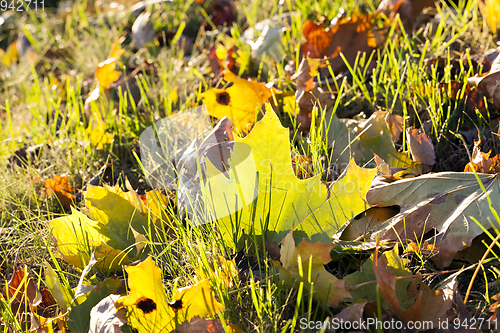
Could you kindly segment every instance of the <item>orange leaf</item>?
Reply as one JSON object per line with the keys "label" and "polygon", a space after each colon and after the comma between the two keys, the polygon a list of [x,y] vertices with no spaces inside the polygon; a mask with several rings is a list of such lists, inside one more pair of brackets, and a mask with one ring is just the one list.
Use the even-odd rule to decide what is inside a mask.
{"label": "orange leaf", "polygon": [[385,39],[385,30],[380,30],[375,21],[380,18],[379,12],[367,15],[355,10],[350,17],[344,17],[340,15],[335,19],[335,23],[331,26],[324,28],[322,22],[316,23],[309,20],[305,21],[302,27],[303,34],[307,41],[301,47],[301,52],[304,57],[308,55],[311,58],[318,58],[331,57],[330,66],[335,73],[346,65],[339,55],[341,51],[348,62],[353,64],[359,52],[364,52],[369,53],[382,44]]}
{"label": "orange leaf", "polygon": [[55,175],[54,178],[44,181],[45,193],[50,196],[56,195],[59,201],[65,208],[69,208],[72,204],[72,200],[77,197],[73,194],[75,191],[74,187],[68,183],[68,176],[59,176]]}
{"label": "orange leaf", "polygon": [[108,59],[103,62],[99,63],[96,69],[95,77],[104,88],[108,89],[113,82],[114,82],[121,76],[122,72],[115,70],[116,66],[116,62],[120,59],[121,55],[126,51],[120,48],[119,49],[118,38],[114,43],[110,52],[108,56]]}
{"label": "orange leaf", "polygon": [[472,172],[474,171],[482,173],[493,174],[500,172],[500,154],[490,158],[491,151],[487,153],[481,152],[479,147],[480,143],[480,139],[479,141],[475,141],[474,146],[472,157],[472,161],[467,164],[463,172]]}

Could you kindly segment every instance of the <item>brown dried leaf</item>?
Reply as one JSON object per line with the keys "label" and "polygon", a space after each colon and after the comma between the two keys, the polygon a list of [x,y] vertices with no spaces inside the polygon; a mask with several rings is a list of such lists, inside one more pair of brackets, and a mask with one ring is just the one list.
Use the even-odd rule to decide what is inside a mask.
{"label": "brown dried leaf", "polygon": [[488,112],[486,106],[483,93],[477,89],[472,89],[469,82],[464,86],[463,84],[456,81],[452,81],[445,83],[440,83],[439,87],[442,91],[444,90],[450,98],[452,102],[458,106],[456,107],[461,107],[468,116],[474,119],[477,117],[476,110],[480,112],[482,115],[487,116]]}
{"label": "brown dried leaf", "polygon": [[403,124],[404,120],[402,116],[396,115],[394,115],[388,112],[385,119],[390,132],[391,138],[394,143],[398,141],[403,130]]}
{"label": "brown dried leaf", "polygon": [[411,154],[412,154],[414,160],[420,163],[425,164],[430,166],[435,164],[435,157],[434,147],[429,137],[420,129],[415,129],[410,127],[406,129],[406,132]]}
{"label": "brown dried leaf", "polygon": [[42,302],[42,296],[35,284],[31,279],[27,270],[27,266],[22,264],[22,270],[15,264],[13,274],[6,287],[3,288],[1,296],[2,296],[7,300],[9,300],[12,312],[15,315],[38,305]]}
{"label": "brown dried leaf", "polygon": [[422,317],[421,294],[419,294],[413,306],[406,310],[402,309],[396,294],[396,283],[397,279],[388,271],[387,266],[388,261],[385,256],[378,257],[378,247],[375,252],[373,264],[373,269],[377,282],[380,291],[380,295],[387,303],[391,312],[397,316],[397,317],[406,322],[413,321],[418,321]]}
{"label": "brown dried leaf", "polygon": [[453,298],[457,283],[456,276],[438,290],[435,291],[421,281],[421,277],[414,278],[408,287],[408,298],[421,298],[421,306],[424,311],[422,311],[422,317],[418,320],[425,321],[431,321],[434,323],[434,327],[438,327],[438,322],[448,317],[447,312],[453,305]]}
{"label": "brown dried leaf", "polygon": [[411,23],[422,11],[425,7],[435,7],[435,0],[383,0],[380,4],[378,8],[387,15],[394,16],[397,12],[401,17],[403,24]]}
{"label": "brown dried leaf", "polygon": [[[297,84],[297,90],[295,95],[295,99],[302,115],[306,115],[312,112],[313,106],[319,104],[322,106],[333,104],[334,100],[332,96],[329,92],[325,92],[314,83],[314,79],[311,73],[317,70],[318,64],[313,60],[304,57],[299,66],[297,73],[292,76],[292,80],[295,80]],[[301,127],[309,128],[310,121],[309,124],[301,124]]]}
{"label": "brown dried leaf", "polygon": [[493,105],[496,109],[500,109],[500,91],[498,88],[498,83],[500,79],[500,56],[499,54],[492,64],[490,71],[484,74],[471,77],[467,80],[467,84],[471,86],[476,87],[480,90],[483,91]]}

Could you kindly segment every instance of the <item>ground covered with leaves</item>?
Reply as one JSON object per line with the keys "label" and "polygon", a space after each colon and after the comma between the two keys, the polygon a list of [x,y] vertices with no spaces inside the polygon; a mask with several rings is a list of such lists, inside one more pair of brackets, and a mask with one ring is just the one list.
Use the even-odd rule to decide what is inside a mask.
{"label": "ground covered with leaves", "polygon": [[346,331],[399,332],[500,332],[500,125],[500,52],[499,48],[500,2],[494,0],[454,1],[352,1],[294,0],[280,1],[232,0],[144,1],[125,0],[33,3],[10,7],[10,1],[0,2],[0,189],[0,329],[4,332],[323,332]]}

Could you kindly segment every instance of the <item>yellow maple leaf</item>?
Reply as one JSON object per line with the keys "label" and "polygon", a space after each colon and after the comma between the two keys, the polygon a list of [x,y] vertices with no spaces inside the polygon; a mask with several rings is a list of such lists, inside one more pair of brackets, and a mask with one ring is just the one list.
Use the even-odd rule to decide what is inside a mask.
{"label": "yellow maple leaf", "polygon": [[225,89],[211,89],[202,94],[203,101],[207,106],[209,115],[220,119],[225,116],[232,120],[236,129],[243,132],[248,132],[249,128],[255,123],[257,110],[276,92],[274,88],[268,88],[264,83],[260,83],[239,78],[230,71],[226,71],[224,75],[225,80],[234,84],[230,87]]}
{"label": "yellow maple leaf", "polygon": [[120,59],[121,55],[126,51],[120,48],[118,38],[114,43],[110,52],[107,59],[103,62],[99,63],[96,69],[95,77],[104,88],[107,89],[110,87],[111,83],[115,82],[121,75],[123,73],[120,71],[116,71],[116,62]]}
{"label": "yellow maple leaf", "polygon": [[145,261],[136,266],[130,266],[125,268],[128,274],[129,294],[119,299],[116,303],[117,308],[127,307],[127,318],[129,323],[140,332],[169,332],[175,329],[182,323],[190,320],[196,316],[203,317],[214,315],[225,308],[215,300],[213,293],[210,288],[208,280],[202,281],[195,285],[179,289],[175,292],[173,302],[169,303],[162,283],[161,270],[157,267],[152,259],[149,257]]}
{"label": "yellow maple leaf", "polygon": [[115,271],[119,266],[130,262],[126,252],[114,248],[106,243],[111,240],[100,232],[102,224],[89,218],[72,207],[72,214],[58,218],[49,221],[49,225],[52,230],[52,234],[57,240],[60,257],[76,268],[83,269],[90,259],[90,255],[94,250],[96,259],[98,260],[97,267],[103,270],[108,270]]}

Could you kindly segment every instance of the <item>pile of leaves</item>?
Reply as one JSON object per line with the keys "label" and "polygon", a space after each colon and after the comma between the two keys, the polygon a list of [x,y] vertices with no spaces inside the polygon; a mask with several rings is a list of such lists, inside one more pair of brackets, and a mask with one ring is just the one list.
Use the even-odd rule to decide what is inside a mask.
{"label": "pile of leaves", "polygon": [[[232,295],[248,289],[254,304],[258,302],[257,283],[293,297],[295,314],[283,319],[283,330],[298,325],[298,318],[325,323],[334,319],[351,323],[375,319],[398,330],[419,331],[451,327],[459,332],[493,327],[498,320],[499,276],[500,216],[500,149],[498,137],[500,53],[426,59],[427,44],[421,46],[418,56],[406,49],[400,63],[410,68],[418,62],[436,82],[405,86],[399,77],[393,105],[378,103],[376,69],[386,65],[388,52],[402,40],[440,34],[431,27],[449,7],[437,6],[434,2],[382,1],[376,10],[359,7],[332,19],[303,19],[301,28],[302,38],[293,55],[284,41],[297,25],[292,11],[253,25],[242,34],[246,44],[236,40],[235,31],[227,28],[237,21],[234,0],[195,1],[207,17],[188,28],[185,21],[175,33],[155,28],[146,3],[135,4],[128,15],[133,22],[125,38],[116,37],[107,58],[95,65],[94,77],[81,104],[88,150],[98,155],[108,151],[115,155],[121,132],[110,120],[130,105],[144,116],[159,106],[150,104],[144,76],[156,80],[157,65],[146,60],[139,66],[118,71],[122,57],[140,57],[143,49],[169,46],[191,56],[199,35],[219,36],[202,47],[208,85],[193,89],[194,99],[185,98],[172,89],[161,101],[171,108],[184,98],[192,108],[204,104],[203,114],[215,127],[207,130],[179,110],[167,113],[180,131],[196,133],[177,154],[175,164],[179,184],[172,189],[154,189],[144,173],[133,187],[126,177],[118,181],[108,164],[79,190],[68,175],[29,179],[60,204],[60,217],[50,218],[45,225],[48,242],[56,244],[51,263],[45,261],[37,285],[27,267],[16,256],[10,280],[2,286],[0,298],[3,313],[11,316],[0,328],[38,332],[246,332],[259,325],[227,319],[223,313],[231,311]],[[484,326],[473,324],[467,305],[480,272],[484,277],[489,309],[479,316]],[[13,152],[8,167],[21,169],[36,165],[38,156],[24,149]],[[188,272],[190,279],[176,279],[165,272],[161,258],[167,252],[177,259],[178,269]],[[0,55],[7,70],[21,60],[22,37]],[[497,28],[491,1],[478,5],[493,33]],[[447,151],[461,143],[469,155],[458,163],[448,162]],[[198,266],[189,266],[174,244],[188,242],[186,256],[199,257]],[[283,73],[287,78],[280,80],[261,74],[263,66],[271,66],[270,74]],[[79,283],[69,281],[62,267],[71,267]],[[362,99],[371,107],[361,110],[349,102]],[[69,95],[69,82],[53,86]],[[58,142],[47,142],[42,149],[56,149]],[[53,125],[59,131],[65,128],[66,119]],[[134,150],[134,166],[144,167]],[[312,316],[312,306],[325,310]],[[193,60],[176,65],[188,69]],[[438,107],[418,107],[443,101]],[[217,243],[205,252],[205,242]],[[37,57],[34,47],[24,53]],[[129,126],[138,130],[138,121]],[[168,140],[179,134],[170,132]]]}

